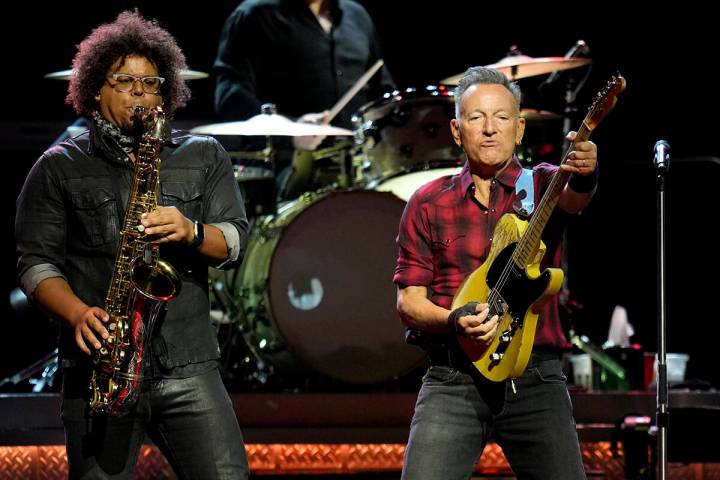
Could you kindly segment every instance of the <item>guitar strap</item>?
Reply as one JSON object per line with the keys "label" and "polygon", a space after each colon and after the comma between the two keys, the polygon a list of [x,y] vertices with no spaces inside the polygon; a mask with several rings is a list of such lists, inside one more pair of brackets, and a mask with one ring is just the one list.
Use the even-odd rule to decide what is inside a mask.
{"label": "guitar strap", "polygon": [[533,170],[526,168],[522,168],[520,175],[516,181],[515,192],[515,200],[513,204],[513,208],[518,216],[524,219],[528,219],[534,211],[534,193]]}

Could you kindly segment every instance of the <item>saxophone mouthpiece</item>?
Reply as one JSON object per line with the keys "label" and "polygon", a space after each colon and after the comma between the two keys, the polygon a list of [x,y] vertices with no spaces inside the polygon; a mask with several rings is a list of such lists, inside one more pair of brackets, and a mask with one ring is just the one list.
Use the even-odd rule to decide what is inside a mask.
{"label": "saxophone mouthpiece", "polygon": [[133,106],[133,114],[132,118],[133,126],[133,135],[136,139],[136,142],[139,142],[142,136],[145,129],[146,111],[145,107],[140,105]]}

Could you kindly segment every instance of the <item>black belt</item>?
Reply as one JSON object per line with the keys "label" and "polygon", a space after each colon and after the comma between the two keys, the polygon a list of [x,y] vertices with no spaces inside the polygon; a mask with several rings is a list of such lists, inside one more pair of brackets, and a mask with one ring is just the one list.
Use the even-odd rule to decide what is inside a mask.
{"label": "black belt", "polygon": [[[451,347],[447,348],[426,349],[428,355],[432,366],[443,366],[453,368],[462,371],[476,371],[465,354],[459,348]],[[563,351],[559,349],[545,346],[533,347],[527,367],[530,368],[538,363],[547,361],[560,360]]]}

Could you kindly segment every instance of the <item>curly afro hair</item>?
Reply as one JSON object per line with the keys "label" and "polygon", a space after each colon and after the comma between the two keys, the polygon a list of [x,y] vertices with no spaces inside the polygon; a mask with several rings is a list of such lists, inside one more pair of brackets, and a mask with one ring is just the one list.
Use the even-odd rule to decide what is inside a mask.
{"label": "curly afro hair", "polygon": [[181,75],[181,70],[187,68],[184,55],[171,34],[158,25],[157,21],[144,19],[136,9],[120,13],[114,22],[103,24],[93,30],[77,47],[77,52],[72,63],[74,72],[70,80],[66,101],[78,114],[90,117],[97,108],[96,96],[100,90],[112,65],[118,60],[135,55],[145,57],[157,67],[160,76],[165,78],[160,91],[163,98],[163,107],[166,114],[171,117],[176,109],[185,106],[190,97],[190,91]]}

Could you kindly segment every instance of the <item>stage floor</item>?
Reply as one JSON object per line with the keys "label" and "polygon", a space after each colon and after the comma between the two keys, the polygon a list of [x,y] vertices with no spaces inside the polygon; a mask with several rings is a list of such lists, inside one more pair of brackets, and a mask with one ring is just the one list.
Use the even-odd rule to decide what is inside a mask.
{"label": "stage floor", "polygon": [[[233,402],[245,439],[251,470],[256,478],[286,477],[308,478],[398,478],[415,400],[415,393],[284,393],[280,394],[234,394]],[[58,394],[6,394],[0,397],[0,479],[44,479],[67,478],[62,428],[59,419],[60,399]],[[588,477],[625,478],[623,467],[623,443],[619,442],[617,452],[613,452],[612,437],[619,419],[627,415],[654,417],[656,396],[651,392],[573,392],[572,397]],[[669,394],[672,409],[706,409],[710,412],[720,411],[720,392],[676,392]],[[687,463],[670,463],[671,479],[720,479],[720,463],[711,463],[708,458],[694,461]],[[490,444],[478,464],[475,478],[514,478],[499,446]],[[145,445],[139,460],[137,478],[175,478],[169,466],[155,446]],[[697,424],[697,428],[709,426]]]}

